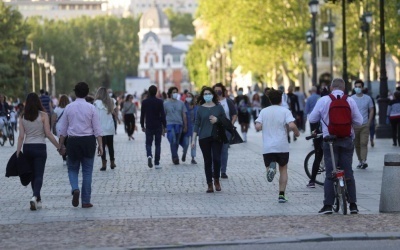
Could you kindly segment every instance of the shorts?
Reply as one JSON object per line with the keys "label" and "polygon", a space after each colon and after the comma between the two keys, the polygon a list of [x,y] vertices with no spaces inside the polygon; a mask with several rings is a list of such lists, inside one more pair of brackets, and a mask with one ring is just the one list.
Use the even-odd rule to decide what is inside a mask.
{"label": "shorts", "polygon": [[238,116],[238,120],[239,124],[245,123],[243,124],[249,124],[250,122],[250,114],[246,112],[247,113],[240,113],[239,111]]}
{"label": "shorts", "polygon": [[280,166],[284,166],[288,164],[289,158],[289,152],[285,152],[287,153],[271,153],[263,154],[264,163],[266,167],[270,167],[269,166],[271,162],[275,162]]}

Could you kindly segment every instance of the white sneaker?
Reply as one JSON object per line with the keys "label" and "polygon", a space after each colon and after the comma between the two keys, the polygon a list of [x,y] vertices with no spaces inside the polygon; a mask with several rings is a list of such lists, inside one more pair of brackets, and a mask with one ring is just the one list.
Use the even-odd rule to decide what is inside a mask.
{"label": "white sneaker", "polygon": [[37,210],[37,198],[34,196],[33,196],[30,201],[30,210],[34,211]]}
{"label": "white sneaker", "polygon": [[159,165],[155,165],[155,169],[160,169],[163,168]]}
{"label": "white sneaker", "polygon": [[39,201],[37,203],[37,207],[36,205],[37,209],[42,209],[42,203],[43,202]]}

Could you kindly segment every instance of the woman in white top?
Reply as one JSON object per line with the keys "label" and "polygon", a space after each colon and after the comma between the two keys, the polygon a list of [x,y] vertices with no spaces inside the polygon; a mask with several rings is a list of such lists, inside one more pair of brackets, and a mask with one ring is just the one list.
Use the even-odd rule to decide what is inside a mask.
{"label": "woman in white top", "polygon": [[61,148],[50,129],[48,114],[45,111],[37,94],[35,93],[30,93],[27,97],[23,115],[19,121],[19,127],[20,131],[18,139],[17,150],[16,154],[18,158],[23,145],[23,154],[32,169],[33,173],[31,184],[33,195],[32,199],[30,201],[30,210],[36,210],[42,206],[40,191],[43,183],[43,178],[47,154],[45,138],[47,137],[59,152]]}
{"label": "woman in white top", "polygon": [[[60,137],[59,133],[60,127],[60,123],[58,123],[58,122],[63,115],[64,110],[67,105],[69,104],[69,100],[68,96],[64,95],[62,95],[59,100],[59,105],[55,108],[52,116],[52,120],[51,124],[53,124],[53,134],[58,135],[56,136]],[[63,161],[63,165],[66,166],[67,162],[66,163],[67,157],[67,156],[65,153],[63,156],[62,154]],[[66,137],[64,143],[65,148],[67,144],[67,137]]]}
{"label": "woman in white top", "polygon": [[[109,168],[113,169],[116,167],[115,162],[114,154],[113,137],[115,133],[115,128],[113,118],[115,106],[113,100],[109,96],[106,88],[100,87],[96,93],[94,105],[97,109],[99,118],[103,133],[102,136],[102,140],[103,152],[105,152],[105,146],[109,147],[108,148],[111,163]],[[107,164],[106,155],[107,154],[103,153],[102,158],[102,164],[101,171],[105,171]]]}

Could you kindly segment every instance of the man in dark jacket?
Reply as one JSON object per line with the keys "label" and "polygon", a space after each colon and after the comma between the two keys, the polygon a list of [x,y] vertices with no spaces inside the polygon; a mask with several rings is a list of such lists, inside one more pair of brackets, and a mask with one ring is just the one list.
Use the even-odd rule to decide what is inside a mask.
{"label": "man in dark jacket", "polygon": [[149,97],[142,102],[140,122],[143,131],[146,135],[146,149],[148,160],[148,167],[151,168],[153,167],[152,159],[153,159],[151,147],[152,147],[153,139],[155,140],[155,152],[154,162],[156,170],[161,168],[159,163],[160,159],[161,149],[161,136],[165,134],[166,123],[166,119],[164,109],[163,100],[156,98],[157,90],[156,86],[153,85],[149,87]]}
{"label": "man in dark jacket", "polygon": [[7,131],[5,126],[4,125],[7,118],[7,116],[11,110],[9,105],[8,104],[5,100],[5,96],[4,95],[0,93],[0,129],[2,130],[2,134],[4,139],[4,142],[7,138]]}

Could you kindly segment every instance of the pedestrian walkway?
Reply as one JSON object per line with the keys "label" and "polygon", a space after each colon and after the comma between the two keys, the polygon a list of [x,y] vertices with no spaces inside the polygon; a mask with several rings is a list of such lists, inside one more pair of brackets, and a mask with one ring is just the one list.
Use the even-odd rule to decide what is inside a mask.
{"label": "pedestrian walkway", "polygon": [[[230,146],[227,172],[229,179],[221,180],[222,192],[206,194],[206,186],[201,149],[197,147],[197,165],[191,165],[189,159],[177,166],[172,163],[168,142],[164,137],[162,143],[161,161],[162,169],[148,168],[145,150],[145,137],[143,132],[135,132],[135,141],[129,141],[123,130],[122,124],[118,126],[118,133],[115,137],[116,169],[100,172],[101,158],[96,159],[93,177],[92,200],[94,207],[90,209],[73,208],[71,204],[70,188],[66,166],[62,166],[62,159],[54,148],[48,145],[48,155],[42,191],[43,209],[34,212],[29,210],[29,201],[31,197],[31,188],[21,186],[18,178],[0,178],[0,187],[3,191],[0,197],[0,236],[0,245],[14,248],[12,240],[19,239],[13,232],[27,233],[27,238],[36,236],[39,246],[46,248],[65,247],[74,246],[125,246],[169,244],[181,242],[216,241],[276,237],[284,235],[299,235],[322,231],[319,225],[332,224],[341,217],[334,215],[329,219],[316,214],[322,206],[323,190],[320,186],[312,190],[305,187],[308,182],[303,166],[304,157],[312,148],[312,142],[304,140],[304,133],[296,142],[292,142],[289,164],[289,180],[287,188],[288,203],[282,204],[278,203],[278,174],[272,183],[267,183],[262,156],[262,142],[261,133],[256,133],[252,126],[249,131],[247,143]],[[355,226],[357,232],[364,232],[362,227],[358,228],[358,222],[365,228],[371,220],[381,226],[366,228],[371,232],[399,230],[399,224],[389,215],[379,215],[379,201],[384,154],[399,152],[398,148],[392,147],[391,139],[377,139],[374,148],[369,148],[368,168],[364,170],[354,169],[357,186],[358,204],[361,215],[346,217],[346,224]],[[0,148],[0,155],[4,160],[0,167],[0,171],[4,173],[8,158],[17,149],[7,144]],[[47,233],[54,228],[61,235],[48,239]],[[83,244],[83,238],[76,233],[85,230],[88,241]],[[212,228],[218,228],[230,232],[218,234]],[[30,245],[29,241],[18,242],[22,248]],[[289,230],[287,221],[296,228]],[[269,229],[270,225],[275,234]],[[299,230],[303,227],[308,230]]]}

